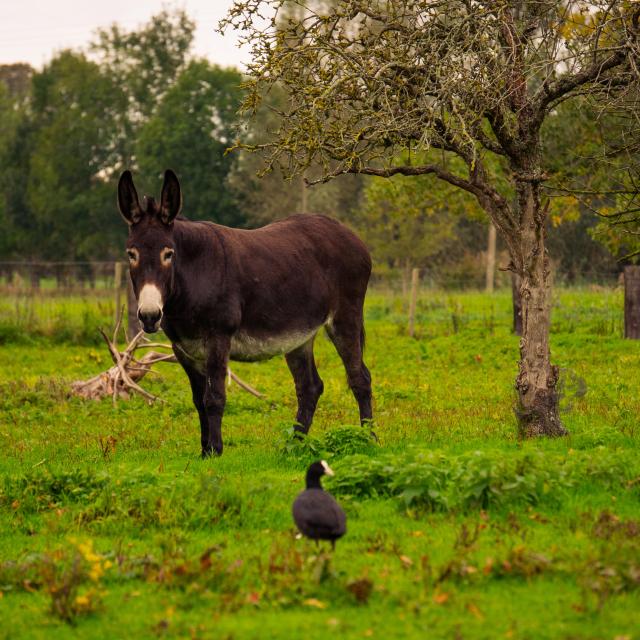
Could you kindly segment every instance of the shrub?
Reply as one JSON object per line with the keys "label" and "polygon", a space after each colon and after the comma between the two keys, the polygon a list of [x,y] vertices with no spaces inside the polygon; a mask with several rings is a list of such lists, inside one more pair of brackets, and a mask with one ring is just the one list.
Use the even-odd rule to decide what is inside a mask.
{"label": "shrub", "polygon": [[640,461],[628,452],[610,452],[602,448],[591,452],[570,452],[566,455],[536,451],[511,452],[495,451],[479,451],[457,455],[414,449],[402,454],[386,454],[376,457],[358,455],[345,457],[336,464],[336,475],[328,484],[334,493],[357,497],[390,496],[398,498],[404,506],[431,511],[482,509],[520,505],[534,505],[544,501],[558,503],[571,486],[595,482],[610,487],[615,486],[632,487],[632,480],[640,475]]}

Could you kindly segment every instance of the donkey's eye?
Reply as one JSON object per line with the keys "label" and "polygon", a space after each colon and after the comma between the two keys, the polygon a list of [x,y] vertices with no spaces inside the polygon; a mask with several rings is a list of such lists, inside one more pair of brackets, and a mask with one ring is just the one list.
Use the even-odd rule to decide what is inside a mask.
{"label": "donkey's eye", "polygon": [[175,253],[173,249],[165,248],[161,253],[161,260],[163,264],[168,265],[170,264]]}
{"label": "donkey's eye", "polygon": [[138,261],[139,255],[136,249],[128,249],[126,252],[128,256],[131,263],[135,265]]}

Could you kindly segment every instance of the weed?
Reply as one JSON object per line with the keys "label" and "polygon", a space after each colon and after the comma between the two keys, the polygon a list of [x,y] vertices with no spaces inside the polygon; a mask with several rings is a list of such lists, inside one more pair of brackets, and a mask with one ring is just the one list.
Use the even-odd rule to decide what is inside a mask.
{"label": "weed", "polygon": [[589,481],[598,481],[607,487],[624,485],[640,468],[635,456],[602,450],[593,455],[584,453],[565,457],[552,454],[525,452],[518,455],[476,451],[455,456],[438,452],[415,449],[407,453],[383,455],[377,458],[354,456],[339,461],[337,477],[330,481],[331,489],[337,493],[365,497],[384,495],[399,497],[405,506],[430,511],[443,511],[493,508],[517,504],[534,505],[543,501],[557,504],[571,486]]}

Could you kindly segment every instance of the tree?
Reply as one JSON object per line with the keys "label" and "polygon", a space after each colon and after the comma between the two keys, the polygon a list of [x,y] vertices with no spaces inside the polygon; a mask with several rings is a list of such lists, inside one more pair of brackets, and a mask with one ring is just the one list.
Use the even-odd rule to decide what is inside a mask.
{"label": "tree", "polygon": [[[31,236],[34,226],[27,200],[27,187],[30,157],[32,151],[34,127],[32,118],[28,108],[32,69],[26,65],[4,65],[0,71],[0,147],[0,214],[3,231],[0,241],[0,254],[6,258],[21,259],[34,255],[34,242]],[[24,88],[25,75],[28,89]]]}
{"label": "tree", "polygon": [[193,42],[195,24],[185,11],[164,9],[134,31],[127,31],[114,22],[109,28],[97,30],[96,39],[90,46],[90,50],[103,70],[110,74],[127,96],[127,102],[120,116],[120,129],[122,133],[119,143],[120,162],[115,171],[135,165],[135,144],[140,128],[156,111],[164,95],[173,85],[177,78],[187,65]]}
{"label": "tree", "polygon": [[30,88],[30,83],[34,70],[29,64],[25,63],[10,64],[0,65],[0,79],[5,85],[10,95],[14,97],[22,98],[27,94]]}
{"label": "tree", "polygon": [[446,259],[447,254],[456,253],[456,225],[458,216],[471,214],[476,205],[472,198],[448,184],[436,185],[426,176],[419,176],[411,179],[398,175],[384,181],[369,180],[363,194],[363,202],[354,215],[353,222],[379,263],[384,262],[391,266],[400,267],[405,289],[412,267],[432,267]]}
{"label": "tree", "polygon": [[31,136],[26,201],[31,219],[29,242],[37,247],[38,257],[53,260],[88,260],[106,257],[110,247],[116,247],[123,231],[113,215],[114,184],[110,182],[112,168],[118,159],[117,140],[118,115],[126,104],[126,97],[109,75],[96,64],[81,54],[63,50],[40,72],[34,75],[31,100]]}
{"label": "tree", "polygon": [[[343,175],[328,183],[307,185],[302,176],[287,180],[281,167],[273,167],[271,171],[261,171],[263,161],[256,155],[235,153],[236,161],[229,174],[226,186],[237,202],[249,226],[260,226],[294,213],[322,213],[335,216],[345,221],[351,221],[353,212],[358,204],[365,177],[355,174]],[[275,86],[263,101],[250,122],[242,122],[242,130],[239,134],[245,142],[250,141],[255,144],[263,144],[273,139],[278,127],[279,113],[286,103],[284,92]],[[319,174],[315,167],[311,167],[305,173],[306,177]]]}
{"label": "tree", "polygon": [[140,129],[137,146],[137,159],[143,180],[154,186],[167,167],[173,168],[180,176],[185,196],[185,211],[189,216],[199,219],[212,219],[222,224],[242,225],[245,220],[232,194],[226,187],[226,179],[236,160],[235,156],[225,154],[226,149],[232,144],[235,135],[236,115],[242,99],[242,76],[235,69],[222,69],[203,60],[191,62],[164,95],[157,106],[154,114]]}
{"label": "tree", "polygon": [[101,63],[109,68],[119,79],[130,98],[133,108],[143,117],[151,114],[174,80],[185,67],[193,42],[195,23],[183,10],[164,10],[151,17],[148,23],[133,31],[125,31],[116,23],[105,29],[98,30],[96,41],[91,45],[91,49],[98,57]]}
{"label": "tree", "polygon": [[546,120],[542,130],[542,142],[550,178],[544,186],[551,199],[549,222],[553,229],[548,245],[560,274],[571,282],[579,277],[592,279],[605,274],[615,275],[619,269],[613,256],[619,249],[612,240],[617,237],[616,227],[607,223],[606,216],[625,209],[624,199],[628,198],[628,189],[625,184],[627,173],[621,158],[609,155],[610,142],[620,137],[618,120],[582,97],[560,104]]}
{"label": "tree", "polygon": [[[640,6],[625,0],[447,0],[407,0],[396,2],[373,0],[334,0],[330,9],[322,1],[297,1],[306,10],[300,22],[278,23],[277,12],[290,3],[285,0],[236,0],[222,26],[242,29],[254,55],[249,66],[250,92],[244,107],[253,110],[263,93],[276,82],[284,86],[288,97],[276,139],[271,144],[247,146],[265,152],[267,167],[287,156],[291,171],[302,171],[313,162],[323,167],[323,180],[345,173],[361,173],[384,177],[430,175],[473,194],[499,231],[510,253],[510,268],[521,276],[523,331],[516,384],[519,400],[517,413],[520,432],[524,436],[566,434],[558,413],[558,367],[551,364],[549,337],[550,318],[549,263],[545,245],[547,210],[540,188],[547,178],[546,161],[541,144],[541,127],[551,112],[567,99],[587,94],[602,102],[617,88],[637,82],[633,69],[638,57],[637,35]],[[464,172],[456,172],[441,163],[420,164],[396,163],[400,153],[406,150],[436,148],[455,155],[464,163]],[[501,189],[486,160],[495,155],[508,167],[515,198],[511,199]],[[273,9],[265,29],[265,4]]]}
{"label": "tree", "polygon": [[[8,88],[4,82],[0,81],[0,166],[5,167],[9,166],[10,151],[15,142],[19,118],[19,114],[15,107],[15,103],[10,94]],[[0,236],[0,256],[8,256],[14,241],[14,230],[13,221],[9,213],[8,191],[6,187],[8,175],[4,172],[0,177],[0,222],[3,232]]]}

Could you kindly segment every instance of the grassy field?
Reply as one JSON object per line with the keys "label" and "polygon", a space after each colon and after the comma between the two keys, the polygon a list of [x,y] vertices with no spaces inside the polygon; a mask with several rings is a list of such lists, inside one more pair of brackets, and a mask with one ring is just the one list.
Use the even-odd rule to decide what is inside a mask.
{"label": "grassy field", "polygon": [[[233,370],[268,396],[262,401],[231,386],[224,423],[225,453],[220,459],[199,460],[199,432],[186,378],[176,365],[164,364],[144,386],[167,400],[149,407],[139,397],[113,407],[111,401],[88,402],[69,397],[69,381],[92,376],[109,365],[105,348],[92,343],[91,326],[111,322],[113,307],[68,300],[63,314],[50,300],[45,323],[42,308],[32,301],[30,323],[14,310],[17,301],[5,301],[0,311],[0,638],[365,638],[640,638],[640,343],[622,340],[622,296],[618,290],[556,291],[552,336],[553,360],[563,368],[563,418],[572,435],[562,440],[518,442],[513,414],[518,339],[510,334],[510,295],[422,293],[416,339],[406,338],[404,301],[377,293],[368,299],[366,360],[373,375],[378,447],[356,426],[357,411],[338,358],[324,335],[317,342],[318,368],[326,386],[309,439],[300,444],[289,437],[296,397],[284,359],[235,366]],[[348,512],[348,532],[332,556],[296,536],[289,511],[309,461],[325,456],[337,474],[329,486]],[[73,328],[59,335],[56,324]]]}

